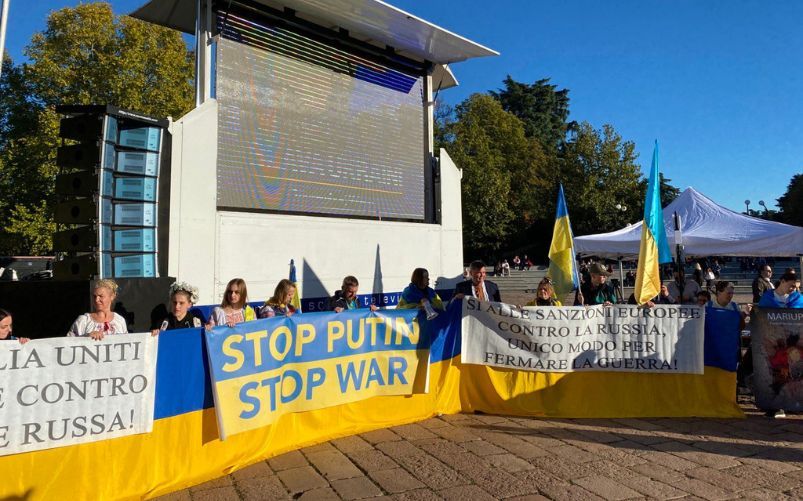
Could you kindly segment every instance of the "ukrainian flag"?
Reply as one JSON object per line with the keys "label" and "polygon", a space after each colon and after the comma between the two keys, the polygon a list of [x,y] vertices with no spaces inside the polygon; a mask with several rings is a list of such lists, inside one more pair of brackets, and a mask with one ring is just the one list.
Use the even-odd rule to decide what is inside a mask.
{"label": "ukrainian flag", "polygon": [[639,257],[634,294],[638,304],[642,304],[650,300],[660,292],[660,264],[671,262],[671,255],[665,232],[660,194],[660,180],[658,162],[658,144],[656,140],[654,150],[645,203]]}
{"label": "ukrainian flag", "polygon": [[296,269],[293,258],[291,260],[290,265],[289,280],[295,287],[295,291],[291,303],[297,313],[301,313],[300,292],[299,286],[297,282]]}
{"label": "ukrainian flag", "polygon": [[557,204],[556,217],[552,240],[549,252],[549,276],[552,280],[556,295],[560,298],[564,295],[579,288],[579,278],[576,264],[572,233],[563,188],[561,183]]}

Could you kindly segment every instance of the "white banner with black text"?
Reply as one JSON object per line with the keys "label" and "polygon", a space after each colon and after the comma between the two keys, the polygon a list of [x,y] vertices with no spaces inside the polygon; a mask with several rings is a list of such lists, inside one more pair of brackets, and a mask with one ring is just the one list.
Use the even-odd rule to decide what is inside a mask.
{"label": "white banner with black text", "polygon": [[152,431],[158,338],[147,334],[110,335],[100,342],[81,337],[33,340],[23,345],[15,341],[0,341],[0,456],[91,442]]}
{"label": "white banner with black text", "polygon": [[461,359],[463,363],[545,372],[612,371],[703,374],[704,368],[704,309],[696,306],[658,305],[652,308],[642,308],[630,305],[561,307],[519,307],[502,303],[486,302],[467,297],[463,303]]}

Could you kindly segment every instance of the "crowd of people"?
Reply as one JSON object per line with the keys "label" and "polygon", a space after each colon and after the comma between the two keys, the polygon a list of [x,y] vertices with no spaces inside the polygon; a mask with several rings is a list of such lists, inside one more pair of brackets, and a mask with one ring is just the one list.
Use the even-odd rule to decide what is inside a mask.
{"label": "crowd of people", "polygon": [[[783,308],[803,308],[800,278],[792,268],[787,269],[776,282],[772,281],[772,267],[765,261],[761,262],[752,284],[753,300],[744,310],[734,301],[734,283],[709,277],[708,273],[721,272],[717,261],[713,260],[713,266],[706,266],[705,289],[697,276],[703,265],[696,262],[695,277],[687,277],[683,266],[674,270],[670,281],[661,284],[659,293],[643,306],[652,307],[658,304],[695,304],[701,307],[732,310],[740,315],[739,332],[743,329],[755,303],[760,307]],[[214,307],[206,322],[191,310],[199,298],[198,288],[184,282],[173,283],[168,290],[169,310],[160,327],[152,331],[152,335],[175,329],[223,326],[233,326],[256,319],[300,314],[292,304],[297,288],[290,280],[283,279],[278,282],[272,296],[256,309],[249,305],[246,281],[236,277],[228,282],[220,305]],[[92,296],[93,311],[79,315],[67,332],[67,336],[85,336],[99,341],[108,335],[129,333],[125,319],[112,309],[119,287],[111,278],[96,281]],[[581,286],[575,291],[574,306],[612,305],[619,302],[616,289],[608,280],[613,270],[599,262],[583,261],[580,265]],[[428,269],[417,268],[412,272],[410,283],[402,293],[397,308],[406,309],[421,308],[430,319],[446,308],[444,302],[430,284]],[[481,261],[473,261],[466,270],[463,281],[455,286],[452,300],[461,300],[467,296],[486,301],[503,302],[498,286],[487,278],[486,265]],[[328,309],[336,313],[361,307],[358,297],[359,283],[356,277],[349,275],[344,278],[340,287],[329,300]],[[535,296],[526,306],[563,306],[547,276],[538,283]],[[0,309],[0,340],[14,340],[24,344],[30,339],[13,335],[13,316],[8,310]],[[739,382],[742,386],[752,367],[752,354],[750,350],[741,358],[738,373]],[[632,294],[627,303],[636,304],[636,297]],[[774,413],[777,418],[784,415],[781,410]],[[370,304],[368,308],[375,311],[377,306]]]}
{"label": "crowd of people", "polygon": [[[290,280],[284,279],[279,281],[272,296],[256,309],[248,304],[247,283],[241,278],[235,278],[228,282],[220,305],[213,308],[206,323],[191,309],[198,303],[199,293],[198,288],[185,282],[174,282],[169,289],[168,313],[159,328],[152,330],[152,336],[168,330],[204,327],[208,329],[223,325],[232,327],[240,323],[257,319],[292,315],[299,313],[292,304],[297,288]],[[103,279],[96,282],[92,294],[92,311],[79,315],[65,334],[70,337],[77,336],[100,340],[109,335],[129,333],[125,318],[111,310],[117,296],[118,286],[114,280]],[[441,298],[430,286],[429,272],[423,268],[416,268],[412,274],[410,283],[403,291],[397,308],[406,309],[417,308],[443,311],[445,307]],[[340,288],[330,299],[328,305],[330,311],[339,312],[359,308],[358,294],[359,282],[355,276],[345,276]],[[0,308],[0,340],[17,340],[21,343],[29,342],[29,338],[19,338],[12,335],[13,318],[10,312]],[[499,301],[498,289],[490,289],[490,294],[482,297]],[[368,308],[376,310],[376,306],[372,304]]]}
{"label": "crowd of people", "polygon": [[[161,331],[204,326],[208,329],[225,325],[231,327],[237,324],[261,318],[293,315],[299,313],[291,303],[296,292],[295,284],[286,279],[280,280],[272,296],[256,309],[248,304],[247,284],[241,277],[228,281],[220,306],[214,307],[206,322],[191,311],[199,297],[197,288],[184,282],[176,282],[168,289],[170,311],[159,328],[152,331],[155,336]],[[648,308],[657,304],[695,304],[708,307],[733,309],[741,314],[743,319],[750,313],[752,304],[744,311],[733,301],[734,287],[732,282],[724,280],[717,281],[711,291],[703,289],[698,281],[685,275],[684,267],[674,270],[673,280],[662,284],[658,295],[647,302]],[[67,332],[67,336],[86,336],[99,341],[108,335],[128,333],[125,318],[111,310],[119,288],[111,278],[96,281],[92,297],[93,311],[79,315]],[[753,283],[753,302],[761,306],[780,308],[803,308],[803,297],[800,292],[800,279],[792,268],[786,270],[777,282],[772,282],[772,268],[764,262],[760,267]],[[611,305],[618,302],[615,287],[607,280],[613,272],[600,262],[582,262],[581,267],[582,282],[575,294],[574,305]],[[410,284],[404,289],[397,307],[441,311],[445,308],[443,301],[431,286],[428,270],[417,267],[412,273]],[[498,286],[487,279],[486,265],[481,261],[473,261],[467,269],[465,280],[457,284],[452,294],[455,301],[467,296],[487,301],[502,302]],[[340,288],[330,299],[328,305],[330,311],[338,312],[360,308],[358,297],[359,283],[357,278],[351,275],[344,277]],[[527,306],[562,306],[560,298],[556,297],[550,278],[545,278],[538,284],[535,297]],[[13,318],[10,312],[0,309],[0,340],[12,339],[24,343],[28,338],[18,338],[12,335]],[[637,303],[632,294],[628,303]],[[375,310],[376,306],[370,303],[369,308]]]}
{"label": "crowd of people", "polygon": [[517,255],[515,255],[509,262],[507,258],[498,260],[495,265],[493,272],[495,276],[510,276],[510,270],[517,270],[521,271],[530,270],[534,265],[531,259],[525,253],[522,258]]}

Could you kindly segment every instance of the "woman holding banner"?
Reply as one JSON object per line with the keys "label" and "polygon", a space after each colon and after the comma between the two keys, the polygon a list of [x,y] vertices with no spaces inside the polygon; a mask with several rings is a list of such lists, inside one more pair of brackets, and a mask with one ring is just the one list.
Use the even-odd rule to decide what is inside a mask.
{"label": "woman holding banner", "polygon": [[276,286],[273,296],[265,302],[263,306],[258,310],[259,318],[269,318],[277,316],[290,316],[297,312],[291,303],[296,291],[295,285],[289,279],[282,279]]}
{"label": "woman holding banner", "polygon": [[550,279],[545,278],[538,285],[535,298],[526,304],[526,306],[562,306],[561,302],[555,298],[554,288],[553,287]]}
{"label": "woman holding banner", "polygon": [[80,337],[87,336],[95,340],[102,340],[106,335],[127,334],[128,330],[125,319],[120,315],[112,311],[112,305],[116,297],[118,286],[114,280],[108,279],[97,280],[92,294],[94,311],[80,315],[75,321],[66,335]]}
{"label": "woman holding banner", "polygon": [[30,340],[27,338],[18,338],[12,335],[12,317],[10,313],[6,310],[0,308],[0,341],[7,340],[18,340],[21,344],[25,344]]}
{"label": "woman holding banner", "polygon": [[444,311],[444,306],[442,300],[434,290],[429,285],[430,281],[428,271],[423,268],[416,268],[413,272],[411,278],[411,282],[404,290],[398,303],[397,308],[402,309],[425,308],[424,302],[428,302],[434,309]]}
{"label": "woman holding banner", "polygon": [[175,282],[169,287],[170,307],[170,312],[167,317],[162,323],[160,328],[152,331],[152,335],[157,335],[160,331],[169,330],[191,328],[197,328],[203,326],[202,319],[191,312],[190,309],[198,300],[198,288],[185,282]]}
{"label": "woman holding banner", "polygon": [[739,313],[742,319],[740,326],[740,331],[744,326],[744,321],[746,314],[741,309],[738,304],[733,301],[734,291],[734,285],[729,281],[720,281],[716,283],[715,290],[715,297],[706,303],[706,307],[731,310]]}
{"label": "woman holding banner", "polygon": [[256,316],[254,309],[247,304],[247,287],[245,281],[241,278],[234,278],[228,284],[220,307],[215,307],[206,326],[207,330],[215,326],[225,326],[233,327],[239,323],[255,320]]}

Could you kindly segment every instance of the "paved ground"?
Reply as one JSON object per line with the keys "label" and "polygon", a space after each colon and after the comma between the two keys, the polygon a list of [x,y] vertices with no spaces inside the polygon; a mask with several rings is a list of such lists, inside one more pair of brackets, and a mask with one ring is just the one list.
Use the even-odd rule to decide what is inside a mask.
{"label": "paved ground", "polygon": [[465,501],[492,499],[682,499],[803,499],[803,418],[797,416],[779,419],[768,418],[754,408],[748,398],[742,397],[747,420],[683,419],[544,419],[478,415],[452,415],[336,440],[260,462],[235,473],[161,498],[186,500],[313,499],[345,499],[380,498],[402,500],[451,499]]}

